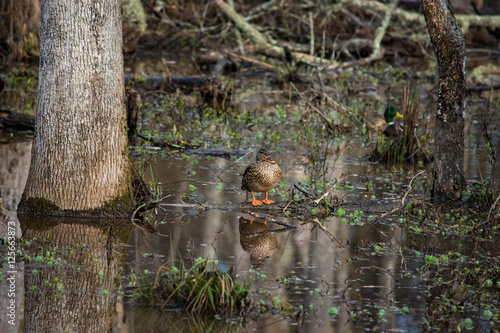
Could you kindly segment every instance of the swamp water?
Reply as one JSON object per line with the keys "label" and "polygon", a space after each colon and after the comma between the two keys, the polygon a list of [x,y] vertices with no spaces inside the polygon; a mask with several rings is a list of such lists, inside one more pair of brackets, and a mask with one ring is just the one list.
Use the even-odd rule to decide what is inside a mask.
{"label": "swamp water", "polygon": [[[0,182],[9,219],[17,225],[17,235],[23,237],[25,262],[19,262],[16,277],[17,325],[51,331],[176,332],[296,332],[331,332],[392,331],[419,332],[425,329],[428,303],[441,296],[429,293],[430,286],[436,284],[422,268],[426,264],[425,253],[440,253],[459,240],[464,253],[473,250],[473,241],[450,235],[423,233],[404,216],[388,216],[382,219],[364,212],[328,217],[269,217],[266,223],[246,212],[227,210],[196,210],[197,202],[220,203],[243,202],[248,196],[240,189],[241,174],[246,166],[254,161],[255,154],[226,157],[199,155],[193,153],[161,154],[159,149],[143,147],[136,156],[147,150],[155,178],[161,186],[164,199],[152,218],[158,233],[151,233],[126,221],[116,225],[73,218],[62,223],[46,219],[18,221],[15,210],[22,193],[29,166],[31,144],[29,140],[7,138],[0,143]],[[270,133],[262,123],[249,130],[242,125],[222,123],[206,130],[206,137],[219,138],[218,148],[236,138],[242,150],[255,150],[266,144],[283,172],[282,182],[269,198],[284,201],[300,193],[292,185],[297,182],[310,189],[309,178],[318,180],[314,187],[316,194],[328,182],[347,174],[346,183],[332,193],[344,202],[400,197],[413,185],[407,200],[430,192],[431,169],[424,166],[411,167],[391,166],[368,162],[365,158],[368,153],[367,145],[359,134],[344,134],[317,146],[306,140],[293,140],[293,133],[300,134],[300,128],[281,129],[278,125]],[[160,265],[177,266],[182,259],[200,257],[211,260],[221,270],[232,270],[239,281],[248,281],[270,310],[259,316],[235,317],[228,319],[140,305],[121,295],[120,290],[130,288],[144,276],[153,280]],[[481,122],[470,121],[467,143],[466,176],[469,181],[481,181],[490,171],[481,137]],[[450,329],[456,329],[466,317],[474,319],[473,327],[479,331],[499,324],[483,319],[479,311],[471,310],[443,319]],[[8,304],[6,274],[10,268],[4,262],[0,304]],[[270,258],[258,260],[253,255],[260,245],[266,248]],[[281,117],[275,108],[262,107],[269,117]],[[11,329],[2,313],[1,332]],[[498,253],[493,243],[479,251]],[[292,311],[273,311],[283,306],[293,305]],[[258,239],[246,236],[256,232],[265,232]],[[145,126],[153,127],[154,119],[145,119]],[[145,174],[147,183],[152,179],[147,166]],[[136,157],[137,166],[141,165],[141,158]],[[186,134],[183,140],[194,140]]]}

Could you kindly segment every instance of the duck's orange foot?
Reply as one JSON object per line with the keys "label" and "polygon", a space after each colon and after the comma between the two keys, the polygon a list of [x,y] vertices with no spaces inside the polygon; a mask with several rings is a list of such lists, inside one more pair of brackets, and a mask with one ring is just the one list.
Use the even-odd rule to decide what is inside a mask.
{"label": "duck's orange foot", "polygon": [[262,201],[264,203],[268,205],[274,203],[275,203],[275,201],[266,199]]}
{"label": "duck's orange foot", "polygon": [[254,206],[258,206],[262,205],[262,201],[258,200],[253,199],[255,200],[252,201],[252,205]]}

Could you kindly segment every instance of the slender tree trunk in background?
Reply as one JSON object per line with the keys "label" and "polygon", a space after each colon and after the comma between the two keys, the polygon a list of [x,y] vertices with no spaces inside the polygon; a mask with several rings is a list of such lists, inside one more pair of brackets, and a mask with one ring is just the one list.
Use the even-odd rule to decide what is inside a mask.
{"label": "slender tree trunk in background", "polygon": [[434,168],[434,180],[432,194],[434,203],[439,204],[456,199],[460,199],[465,182],[463,171],[464,161],[464,120],[463,116],[465,105],[465,44],[462,32],[452,13],[448,0],[422,0],[422,8],[438,63],[439,76],[437,110],[436,117]]}
{"label": "slender tree trunk in background", "polygon": [[[0,44],[7,43],[9,50],[5,53],[11,61],[19,61],[37,56],[39,52],[39,36],[40,14],[40,0],[2,0],[0,3]],[[0,51],[0,56],[5,54]]]}
{"label": "slender tree trunk in background", "polygon": [[126,116],[124,98],[121,4],[121,0],[90,0],[78,1],[56,0],[41,0],[40,64],[38,100],[35,135],[33,143],[31,165],[26,187],[18,209],[20,213],[51,215],[105,216],[123,216],[129,214],[133,207],[127,137]]}
{"label": "slender tree trunk in background", "polygon": [[495,201],[500,194],[500,140],[499,142],[496,151],[496,157],[491,174],[489,185],[489,189],[492,197],[492,200]]}
{"label": "slender tree trunk in background", "polygon": [[2,193],[0,190],[0,224],[6,225],[8,221],[7,214],[6,216],[2,201]]}

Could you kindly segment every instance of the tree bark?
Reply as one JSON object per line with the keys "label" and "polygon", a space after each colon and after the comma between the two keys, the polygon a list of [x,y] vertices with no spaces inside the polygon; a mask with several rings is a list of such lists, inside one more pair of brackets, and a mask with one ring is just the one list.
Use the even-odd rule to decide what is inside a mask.
{"label": "tree bark", "polygon": [[27,183],[19,208],[19,212],[43,215],[124,216],[133,211],[133,201],[127,139],[123,68],[121,0],[56,1],[42,0],[41,8],[40,63],[38,101],[31,165]]}
{"label": "tree bark", "polygon": [[434,180],[432,194],[434,204],[440,204],[451,200],[460,199],[465,181],[463,174],[464,156],[464,121],[463,114],[465,106],[465,45],[463,35],[454,17],[448,0],[422,0],[422,9],[426,20],[429,33],[437,59],[439,76],[437,109],[436,116],[434,171]]}
{"label": "tree bark", "polygon": [[492,198],[493,201],[497,199],[500,195],[500,140],[499,142],[496,151],[496,156],[492,171],[490,177],[489,188]]}

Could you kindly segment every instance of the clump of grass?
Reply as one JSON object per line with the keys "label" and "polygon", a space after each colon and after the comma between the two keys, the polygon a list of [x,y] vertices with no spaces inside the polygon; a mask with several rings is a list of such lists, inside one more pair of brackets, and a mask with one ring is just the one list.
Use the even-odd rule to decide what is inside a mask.
{"label": "clump of grass", "polygon": [[145,276],[134,296],[136,300],[164,307],[183,308],[191,312],[199,312],[230,316],[236,313],[246,313],[251,307],[249,286],[245,283],[241,285],[235,282],[231,271],[223,271],[218,268],[216,262],[200,258],[190,260],[190,269],[182,261],[179,268],[165,264],[160,267],[153,284]]}
{"label": "clump of grass", "polygon": [[424,148],[431,139],[431,133],[427,128],[423,129],[417,128],[418,123],[418,119],[422,119],[422,115],[419,114],[419,102],[420,96],[410,96],[409,88],[405,88],[403,95],[403,106],[402,110],[404,115],[404,125],[402,134],[393,139],[384,137],[384,135],[380,134],[376,143],[372,150],[370,158],[371,161],[376,161],[390,163],[428,164],[430,160]]}

